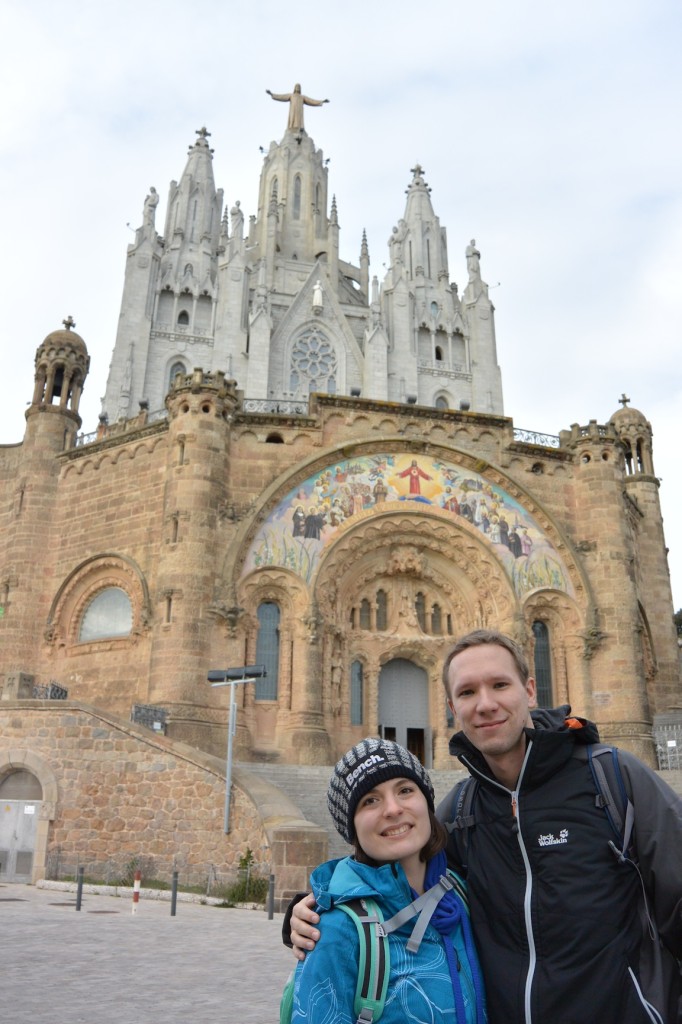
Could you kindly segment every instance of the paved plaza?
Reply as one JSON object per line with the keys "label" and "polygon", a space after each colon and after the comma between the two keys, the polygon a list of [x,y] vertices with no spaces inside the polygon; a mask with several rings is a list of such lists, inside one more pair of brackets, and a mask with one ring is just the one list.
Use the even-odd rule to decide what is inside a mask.
{"label": "paved plaza", "polygon": [[176,917],[170,917],[170,903],[140,899],[135,916],[130,898],[83,894],[82,911],[76,912],[76,893],[40,889],[29,885],[0,884],[0,933],[2,937],[2,966],[0,970],[0,1002],[3,1020],[19,1024],[266,1024],[277,1022],[280,993],[295,962],[280,940],[282,914],[269,921],[266,912],[178,903]]}

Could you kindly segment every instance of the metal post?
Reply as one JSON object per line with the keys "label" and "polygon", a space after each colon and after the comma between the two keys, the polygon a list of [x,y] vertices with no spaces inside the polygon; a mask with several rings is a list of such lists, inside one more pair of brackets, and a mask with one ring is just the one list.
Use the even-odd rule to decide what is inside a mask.
{"label": "metal post", "polygon": [[275,880],[275,875],[270,873],[267,900],[267,906],[268,920],[272,920],[274,913],[274,902]]}
{"label": "metal post", "polygon": [[265,665],[254,665],[237,669],[215,670],[208,671],[208,680],[212,686],[230,686],[228,729],[226,763],[226,786],[224,816],[224,831],[227,835],[230,830],[230,807],[232,772],[233,746],[233,738],[236,733],[237,704],[235,698],[235,688],[237,684],[245,684],[254,679],[266,677],[267,673]]}
{"label": "metal post", "polygon": [[171,916],[176,916],[177,895],[178,885],[178,870],[173,871],[172,878],[171,901],[171,908],[170,912]]}
{"label": "metal post", "polygon": [[235,698],[235,689],[236,681],[232,680],[230,684],[230,699],[228,730],[227,758],[226,763],[226,788],[224,818],[224,833],[228,834],[230,830],[230,807],[232,772],[233,744],[233,738],[236,731],[236,722],[237,710]]}
{"label": "metal post", "polygon": [[77,870],[77,889],[76,910],[81,911],[84,874],[84,867],[79,866]]}

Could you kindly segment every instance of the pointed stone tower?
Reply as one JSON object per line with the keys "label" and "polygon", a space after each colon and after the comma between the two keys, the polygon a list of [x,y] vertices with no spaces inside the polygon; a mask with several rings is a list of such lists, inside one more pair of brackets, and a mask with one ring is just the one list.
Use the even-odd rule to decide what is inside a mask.
{"label": "pointed stone tower", "polygon": [[137,230],[135,241],[128,249],[124,289],[116,343],[110,368],[103,410],[110,422],[138,414],[139,402],[146,401],[152,411],[162,408],[164,399],[176,374],[187,372],[195,365],[212,366],[212,338],[215,327],[217,260],[221,236],[222,190],[216,191],[207,129],[197,130],[198,139],[191,148],[180,182],[171,181],[163,238],[156,230],[155,217],[158,195],[153,187],[144,202],[143,225]]}
{"label": "pointed stone tower", "polygon": [[383,306],[385,322],[390,324],[392,346],[389,368],[389,398],[396,401],[415,401],[420,404],[499,414],[503,412],[501,378],[495,347],[493,307],[488,297],[487,286],[481,280],[477,249],[475,260],[467,254],[469,281],[462,303],[458,296],[457,286],[449,282],[446,232],[434,212],[422,167],[418,163],[413,169],[404,214],[389,239],[390,267],[383,284]]}

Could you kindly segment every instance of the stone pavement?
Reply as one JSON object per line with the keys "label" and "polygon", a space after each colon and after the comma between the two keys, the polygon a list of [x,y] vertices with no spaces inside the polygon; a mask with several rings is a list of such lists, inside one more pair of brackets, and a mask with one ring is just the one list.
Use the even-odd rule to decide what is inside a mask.
{"label": "stone pavement", "polygon": [[269,920],[264,911],[229,909],[178,902],[176,917],[170,917],[170,903],[140,900],[136,914],[131,914],[132,900],[84,893],[81,912],[76,912],[76,893],[39,889],[28,885],[0,884],[0,994],[1,1020],[19,1024],[202,1024],[277,1024],[281,991],[296,961],[280,942],[281,913]]}

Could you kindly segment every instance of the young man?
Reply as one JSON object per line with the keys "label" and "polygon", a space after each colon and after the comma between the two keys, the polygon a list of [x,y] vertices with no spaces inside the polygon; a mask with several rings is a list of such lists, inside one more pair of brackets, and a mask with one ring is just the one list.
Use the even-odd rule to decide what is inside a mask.
{"label": "young man", "polygon": [[[599,739],[595,725],[569,716],[570,708],[533,712],[536,687],[521,649],[508,636],[480,629],[462,638],[446,658],[443,675],[448,701],[461,729],[451,740],[450,748],[478,783],[465,845],[452,829],[448,858],[452,867],[467,876],[472,919],[486,983],[490,1024],[678,1024],[682,1019],[679,1003],[679,971],[668,957],[675,978],[653,984],[639,963],[641,953],[648,960],[654,942],[644,935],[639,913],[644,891],[636,867],[614,854],[614,834],[602,807],[597,805],[595,786],[587,759],[576,756],[579,748]],[[635,756],[619,753],[624,780],[635,809],[635,838],[637,859],[650,904],[650,912],[670,953],[682,959],[682,800]],[[313,949],[319,919],[307,902],[294,908],[292,940],[300,950]],[[438,813],[447,826],[456,814],[451,796],[442,803]]]}

